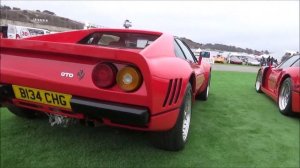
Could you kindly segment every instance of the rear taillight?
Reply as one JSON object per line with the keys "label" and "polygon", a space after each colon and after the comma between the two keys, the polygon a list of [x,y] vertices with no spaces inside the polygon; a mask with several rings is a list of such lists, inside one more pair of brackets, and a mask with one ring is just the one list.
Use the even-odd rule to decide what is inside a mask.
{"label": "rear taillight", "polygon": [[112,86],[115,84],[116,80],[117,69],[113,64],[109,63],[99,63],[94,69],[92,74],[92,78],[94,83],[97,87],[103,88],[107,88]]}
{"label": "rear taillight", "polygon": [[120,88],[125,91],[128,92],[137,90],[141,85],[142,83],[142,76],[138,69],[134,67],[130,66],[126,66],[120,70],[117,74],[117,83]]}

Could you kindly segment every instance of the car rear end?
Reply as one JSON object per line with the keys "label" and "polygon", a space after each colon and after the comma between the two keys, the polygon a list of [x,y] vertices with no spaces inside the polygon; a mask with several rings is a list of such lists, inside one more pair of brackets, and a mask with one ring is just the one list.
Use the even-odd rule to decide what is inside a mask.
{"label": "car rear end", "polygon": [[[0,69],[1,77],[0,81],[1,105],[12,105],[24,108],[40,111],[52,116],[54,115],[83,120],[103,122],[104,124],[142,130],[166,130],[172,127],[177,117],[175,109],[173,113],[156,115],[157,111],[152,98],[153,86],[161,85],[162,88],[168,88],[168,83],[162,82],[161,79],[153,79],[145,58],[139,54],[140,50],[132,49],[125,49],[106,47],[102,47],[91,45],[64,43],[29,40],[1,40],[1,65]],[[170,124],[163,124],[169,120],[171,120]]]}

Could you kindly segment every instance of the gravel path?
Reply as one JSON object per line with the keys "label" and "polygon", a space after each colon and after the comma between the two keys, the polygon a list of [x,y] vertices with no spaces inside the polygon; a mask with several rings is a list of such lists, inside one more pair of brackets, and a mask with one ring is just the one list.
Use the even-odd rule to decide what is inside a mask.
{"label": "gravel path", "polygon": [[212,66],[212,70],[221,71],[231,71],[246,72],[250,72],[257,73],[259,68],[261,67],[259,66],[253,66],[241,65],[225,64],[220,64],[216,63],[218,64],[213,64]]}

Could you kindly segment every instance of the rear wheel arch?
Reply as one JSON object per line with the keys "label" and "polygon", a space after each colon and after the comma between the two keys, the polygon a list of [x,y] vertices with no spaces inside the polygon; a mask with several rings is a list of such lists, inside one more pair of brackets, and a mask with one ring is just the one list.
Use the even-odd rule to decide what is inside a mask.
{"label": "rear wheel arch", "polygon": [[261,69],[258,71],[262,73],[262,84],[264,80],[264,78],[266,73],[265,73],[267,70],[267,68],[263,68],[265,69]]}
{"label": "rear wheel arch", "polygon": [[[283,83],[287,78],[291,78],[292,77],[288,74],[286,74],[281,78],[280,82],[278,82],[276,89],[277,87],[277,95],[279,95],[280,88]],[[294,84],[292,83],[291,83],[292,85]]]}
{"label": "rear wheel arch", "polygon": [[[292,88],[293,86],[291,77],[289,75],[285,75],[280,82],[280,84],[278,88],[277,104],[279,109],[280,113],[284,115],[292,115]],[[287,90],[289,91],[286,91]]]}
{"label": "rear wheel arch", "polygon": [[192,88],[192,92],[195,93],[196,85],[196,77],[194,73],[193,73],[190,75],[189,82],[191,84]]}
{"label": "rear wheel arch", "polygon": [[175,124],[174,127],[169,130],[160,132],[152,132],[151,135],[151,141],[156,147],[167,150],[172,151],[178,151],[183,149],[185,145],[188,140],[189,131],[190,127],[192,108],[191,109],[192,99],[192,88],[190,83],[187,83],[187,84],[184,95],[183,101],[179,109],[179,113]]}
{"label": "rear wheel arch", "polygon": [[265,84],[265,79],[266,71],[270,68],[268,67],[264,68],[259,69],[258,73],[262,73],[262,76],[261,79],[262,77],[261,84],[263,87]]}

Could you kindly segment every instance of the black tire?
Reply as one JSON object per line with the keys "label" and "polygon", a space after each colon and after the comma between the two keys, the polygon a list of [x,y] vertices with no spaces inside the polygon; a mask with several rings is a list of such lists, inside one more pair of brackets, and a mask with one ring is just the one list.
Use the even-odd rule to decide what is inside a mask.
{"label": "black tire", "polygon": [[204,91],[202,92],[198,95],[197,96],[196,98],[202,100],[206,101],[208,98],[210,87],[211,73],[209,76],[208,83]]}
{"label": "black tire", "polygon": [[254,87],[255,85],[255,89],[257,93],[262,93],[261,87],[262,83],[262,72],[260,69],[257,74],[256,81]]}
{"label": "black tire", "polygon": [[10,113],[11,112],[17,116],[23,118],[31,119],[35,118],[39,118],[44,116],[46,115],[44,115],[40,112],[34,110],[23,108],[17,107],[13,105],[10,105],[6,107],[9,109]]}
{"label": "black tire", "polygon": [[286,115],[288,116],[292,114],[292,83],[290,78],[286,78],[282,83],[280,87],[278,99],[278,107],[281,114]]}
{"label": "black tire", "polygon": [[[178,151],[183,149],[188,139],[189,128],[190,124],[191,114],[192,92],[192,88],[190,84],[188,84],[186,90],[182,105],[181,105],[179,114],[175,125],[171,130],[162,132],[155,132],[151,133],[151,140],[154,146],[161,149],[172,151]],[[187,110],[190,111],[188,118],[188,125],[186,125],[187,131],[185,135],[184,135],[183,131],[184,127],[184,119],[186,116],[185,110],[188,105],[191,108]]]}

